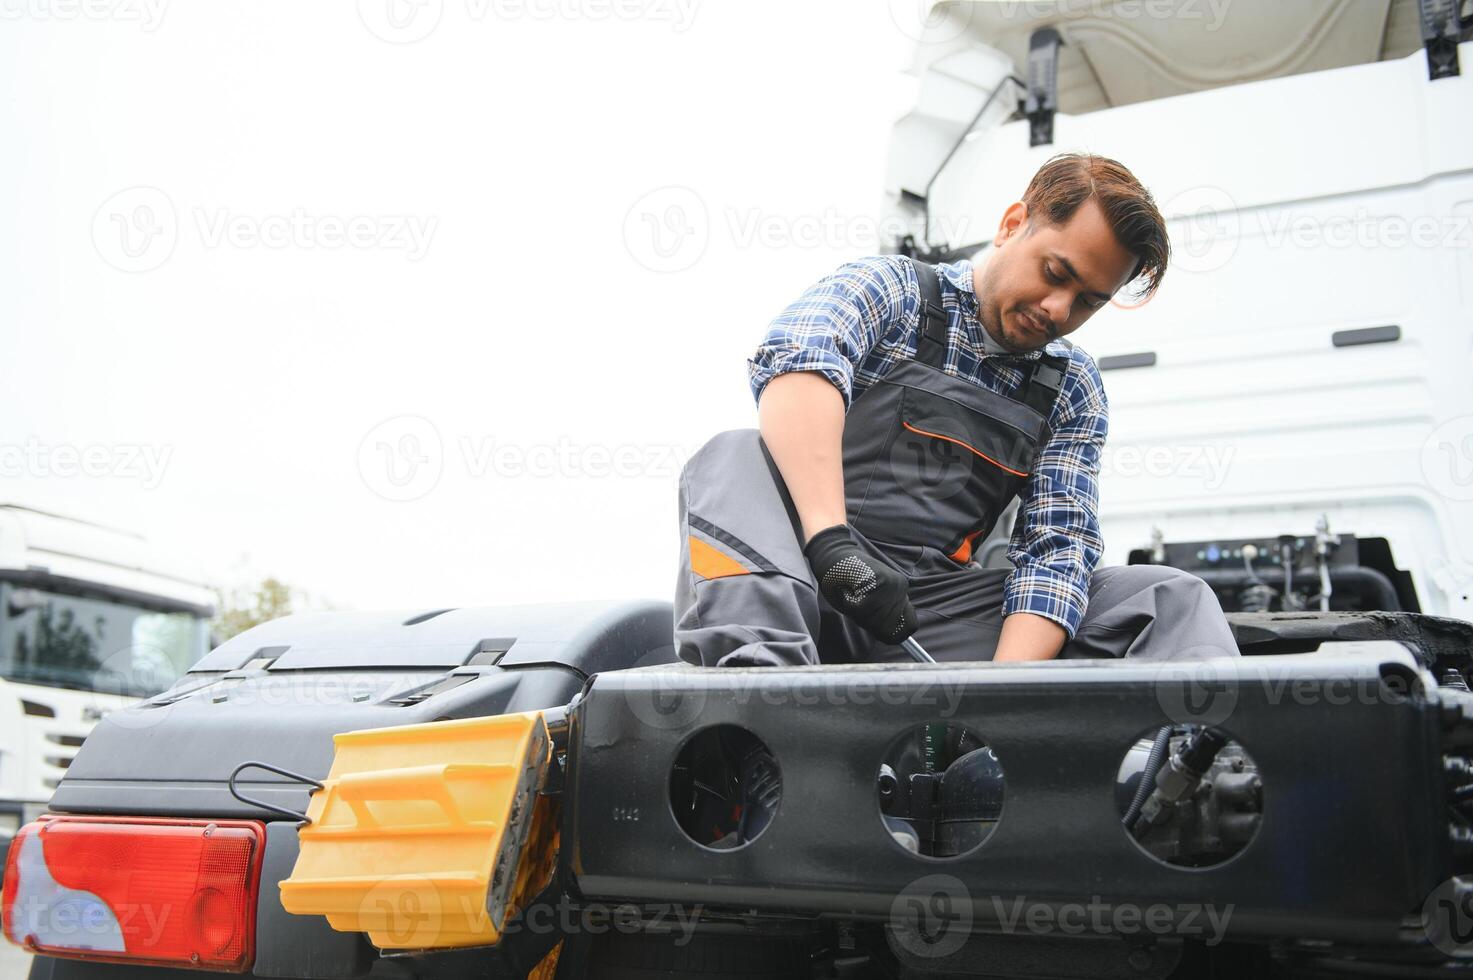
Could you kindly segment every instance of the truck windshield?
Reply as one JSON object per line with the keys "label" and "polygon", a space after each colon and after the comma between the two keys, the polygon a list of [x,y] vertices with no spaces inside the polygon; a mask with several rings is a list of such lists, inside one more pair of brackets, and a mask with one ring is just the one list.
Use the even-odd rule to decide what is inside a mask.
{"label": "truck windshield", "polygon": [[185,612],[161,612],[118,601],[60,594],[0,581],[0,677],[17,682],[139,697],[150,696],[166,689],[208,649],[207,623],[201,617]]}

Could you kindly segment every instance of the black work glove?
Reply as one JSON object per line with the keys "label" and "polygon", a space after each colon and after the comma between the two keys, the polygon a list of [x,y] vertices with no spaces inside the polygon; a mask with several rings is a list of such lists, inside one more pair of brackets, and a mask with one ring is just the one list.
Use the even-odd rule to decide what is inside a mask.
{"label": "black work glove", "polygon": [[908,579],[889,566],[873,558],[860,547],[846,523],[821,530],[805,546],[804,551],[822,594],[834,608],[853,620],[882,642],[898,644],[915,632],[917,624],[915,610],[908,597]]}

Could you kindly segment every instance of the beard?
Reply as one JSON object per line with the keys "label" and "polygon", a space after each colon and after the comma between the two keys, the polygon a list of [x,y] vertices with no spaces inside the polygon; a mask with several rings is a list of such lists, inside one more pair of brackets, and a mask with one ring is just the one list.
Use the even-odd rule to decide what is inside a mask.
{"label": "beard", "polygon": [[1016,330],[1009,330],[1007,321],[994,301],[990,299],[978,303],[978,319],[987,335],[999,346],[1012,353],[1023,353],[1043,346],[1047,342],[1033,344],[1026,338],[1018,334]]}
{"label": "beard", "polygon": [[1051,337],[1040,337],[1036,331],[1026,326],[1020,327],[1014,319],[1020,317],[1027,321],[1020,308],[1003,312],[997,299],[996,275],[998,271],[996,254],[991,254],[974,281],[978,302],[978,319],[983,329],[995,344],[1011,353],[1024,353],[1042,348],[1051,341]]}

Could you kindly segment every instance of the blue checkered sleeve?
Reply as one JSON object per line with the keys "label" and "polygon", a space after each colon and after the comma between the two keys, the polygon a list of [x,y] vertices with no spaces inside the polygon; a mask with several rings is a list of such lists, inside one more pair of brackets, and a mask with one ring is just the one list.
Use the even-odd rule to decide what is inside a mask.
{"label": "blue checkered sleeve", "polygon": [[1052,432],[1020,496],[1020,509],[1007,556],[1015,567],[1005,585],[1004,616],[1019,612],[1037,614],[1060,625],[1070,639],[1075,635],[1087,609],[1089,578],[1102,553],[1103,544],[1098,523],[1098,482],[1101,454],[1108,428],[1108,407],[1099,373],[1092,359],[1076,347],[1051,424]]}
{"label": "blue checkered sleeve", "polygon": [[847,263],[812,286],[772,321],[765,339],[747,363],[750,386],[755,400],[759,400],[764,387],[777,375],[795,371],[818,371],[830,380],[842,395],[846,412],[852,400],[854,374],[866,355],[885,334],[904,332],[907,271],[902,256],[873,256]]}

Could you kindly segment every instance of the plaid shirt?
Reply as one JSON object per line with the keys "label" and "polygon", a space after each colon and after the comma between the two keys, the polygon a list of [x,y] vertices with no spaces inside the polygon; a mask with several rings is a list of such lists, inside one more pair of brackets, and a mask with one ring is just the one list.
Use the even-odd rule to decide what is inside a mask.
{"label": "plaid shirt", "polygon": [[[1091,573],[1104,550],[1097,519],[1099,462],[1108,427],[1108,407],[1100,376],[1092,359],[1079,348],[1055,340],[1044,349],[1072,361],[1049,420],[1051,434],[1025,487],[1007,555],[1014,567],[1005,584],[1004,616],[1026,611],[1059,624],[1072,639],[1085,615]],[[816,371],[825,375],[843,395],[846,412],[852,400],[901,361],[915,357],[919,328],[919,288],[913,267],[901,256],[875,256],[848,263],[814,285],[774,320],[765,339],[747,366],[755,399],[774,376],[791,371]],[[938,266],[942,302],[949,322],[945,372],[1009,397],[1016,396],[1023,382],[1022,365],[1039,358],[1041,353],[1001,354],[986,352],[972,281],[972,263],[964,261]]]}

